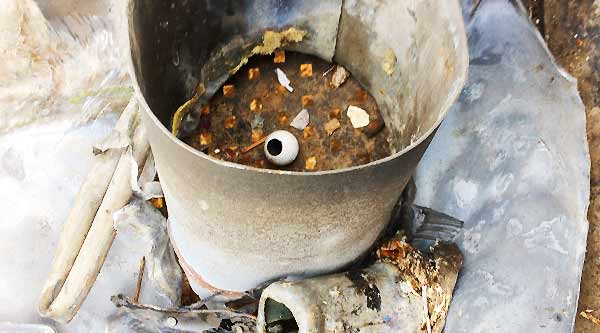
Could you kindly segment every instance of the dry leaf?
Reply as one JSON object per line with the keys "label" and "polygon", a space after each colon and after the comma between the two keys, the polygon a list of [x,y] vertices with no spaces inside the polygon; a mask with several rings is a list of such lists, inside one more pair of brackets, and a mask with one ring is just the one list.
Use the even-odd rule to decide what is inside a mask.
{"label": "dry leaf", "polygon": [[228,98],[233,97],[235,93],[235,86],[233,85],[227,85],[223,86],[223,95]]}
{"label": "dry leaf", "polygon": [[303,133],[303,138],[306,139],[312,137],[314,134],[314,130],[312,126],[308,126],[304,128]]}
{"label": "dry leaf", "polygon": [[260,100],[255,98],[256,99],[252,99],[250,103],[250,110],[253,112],[259,112],[261,111],[263,106],[262,105],[260,102]]}
{"label": "dry leaf", "polygon": [[303,95],[301,98],[301,103],[303,107],[309,106],[313,104],[314,100],[314,97],[311,95]]}
{"label": "dry leaf", "polygon": [[312,64],[308,63],[310,64],[301,64],[300,67],[300,71],[301,77],[312,77],[313,73],[313,71]]}
{"label": "dry leaf", "polygon": [[324,126],[325,130],[330,137],[336,130],[338,130],[341,126],[341,125],[338,119],[334,118],[327,122]]}
{"label": "dry leaf", "polygon": [[232,116],[234,115],[227,117],[224,122],[224,126],[225,128],[230,129],[234,128],[236,123],[236,116]]}
{"label": "dry leaf", "polygon": [[314,170],[316,167],[317,161],[316,157],[310,157],[306,159],[305,164],[305,169],[308,170]]}
{"label": "dry leaf", "polygon": [[250,68],[248,71],[248,79],[251,80],[255,80],[259,78],[260,76],[260,69],[258,68]]}

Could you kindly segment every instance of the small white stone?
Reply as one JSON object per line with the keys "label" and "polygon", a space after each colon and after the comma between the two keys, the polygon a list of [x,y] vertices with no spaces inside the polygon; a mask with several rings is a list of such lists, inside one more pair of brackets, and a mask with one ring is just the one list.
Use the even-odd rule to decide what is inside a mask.
{"label": "small white stone", "polygon": [[290,84],[291,83],[287,76],[281,69],[277,68],[276,69],[277,78],[280,84],[284,87],[290,92],[293,92],[293,89]]}
{"label": "small white stone", "polygon": [[298,113],[298,115],[291,121],[290,126],[299,130],[304,130],[308,125],[310,121],[310,116],[308,110],[304,109]]}
{"label": "small white stone", "polygon": [[369,114],[364,110],[358,107],[350,105],[347,110],[347,116],[349,117],[352,124],[354,128],[360,128],[368,126],[370,122]]}

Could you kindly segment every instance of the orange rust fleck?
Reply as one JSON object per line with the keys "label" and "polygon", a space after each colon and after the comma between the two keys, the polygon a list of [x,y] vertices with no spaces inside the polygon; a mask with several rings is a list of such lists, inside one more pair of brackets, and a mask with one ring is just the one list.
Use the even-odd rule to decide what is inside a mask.
{"label": "orange rust fleck", "polygon": [[224,86],[223,87],[223,94],[224,96],[229,98],[234,96],[235,94],[235,86],[233,85],[226,85]]}
{"label": "orange rust fleck", "polygon": [[206,131],[202,131],[199,136],[199,141],[200,145],[208,145],[212,143],[212,135],[210,132]]}
{"label": "orange rust fleck", "polygon": [[314,130],[312,126],[308,126],[304,128],[303,133],[303,138],[306,139],[312,137],[314,134]]}
{"label": "orange rust fleck", "polygon": [[338,119],[334,118],[333,118],[324,125],[324,128],[328,135],[330,136],[337,130],[341,127],[341,125]]}
{"label": "orange rust fleck", "polygon": [[206,115],[210,114],[210,106],[208,105],[203,105],[201,109],[201,113],[202,115]]}
{"label": "orange rust fleck", "polygon": [[281,125],[287,125],[289,123],[288,116],[283,112],[279,112],[278,117],[278,123]]}
{"label": "orange rust fleck", "polygon": [[357,91],[355,98],[357,103],[362,104],[366,102],[368,97],[368,95],[367,91],[360,89],[362,90]]}
{"label": "orange rust fleck", "polygon": [[154,198],[150,199],[151,203],[155,208],[160,209],[164,208],[165,204],[164,198],[160,197],[161,198]]}
{"label": "orange rust fleck", "polygon": [[303,95],[301,98],[301,102],[303,107],[309,106],[313,104],[314,100],[314,97],[311,95]]}
{"label": "orange rust fleck", "polygon": [[339,108],[332,108],[334,109],[330,110],[329,115],[330,119],[332,119],[337,118],[335,119],[340,119],[341,111],[343,111]]}
{"label": "orange rust fleck", "polygon": [[239,147],[234,145],[234,146],[227,147],[225,150],[225,152],[228,158],[232,159],[236,159],[238,157],[239,153],[238,151]]}
{"label": "orange rust fleck", "polygon": [[581,39],[577,39],[575,40],[576,46],[580,47],[584,45],[584,41]]}
{"label": "orange rust fleck", "polygon": [[251,141],[254,143],[260,140],[264,137],[264,133],[262,129],[253,129],[252,132],[251,137]]}
{"label": "orange rust fleck", "polygon": [[251,100],[250,105],[250,110],[254,112],[258,112],[262,111],[262,109],[263,105],[261,104],[259,99],[254,98],[254,99]]}
{"label": "orange rust fleck", "polygon": [[250,80],[254,80],[259,79],[260,75],[260,69],[257,67],[253,68],[250,68],[248,71],[248,79]]}
{"label": "orange rust fleck", "polygon": [[310,157],[305,160],[305,169],[308,170],[314,170],[316,167],[317,161],[316,157],[312,156],[314,157]]}
{"label": "orange rust fleck", "polygon": [[332,152],[337,152],[341,151],[342,147],[342,143],[340,140],[336,139],[332,139],[331,142],[331,148]]}
{"label": "orange rust fleck", "polygon": [[313,71],[312,64],[308,63],[310,64],[301,64],[300,67],[300,71],[301,77],[312,77],[313,73]]}
{"label": "orange rust fleck", "polygon": [[277,84],[276,87],[277,92],[283,94],[287,94],[288,92],[288,90],[284,87],[279,84]]}
{"label": "orange rust fleck", "polygon": [[285,52],[284,50],[276,50],[275,53],[273,61],[275,63],[285,63],[286,59]]}
{"label": "orange rust fleck", "polygon": [[232,115],[232,116],[227,117],[224,122],[224,124],[225,128],[230,129],[234,128],[236,123],[236,116]]}

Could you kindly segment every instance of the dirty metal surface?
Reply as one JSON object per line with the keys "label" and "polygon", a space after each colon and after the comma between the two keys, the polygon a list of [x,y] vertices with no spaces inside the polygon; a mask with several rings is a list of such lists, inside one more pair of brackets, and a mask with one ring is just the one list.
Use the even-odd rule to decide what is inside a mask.
{"label": "dirty metal surface", "polygon": [[[275,63],[274,56],[256,56],[224,85],[207,105],[197,105],[201,110],[196,111],[201,117],[198,127],[192,135],[183,139],[189,145],[216,158],[255,167],[296,171],[311,171],[332,170],[365,164],[389,156],[390,152],[388,141],[389,132],[383,123],[377,104],[371,95],[351,76],[338,88],[331,87],[330,82],[334,72],[330,63],[309,55],[289,51],[285,53],[285,63]],[[299,140],[300,151],[295,161],[286,167],[277,167],[266,159],[262,144],[244,153],[246,148],[276,130],[288,130]],[[369,112],[370,125],[356,130],[345,113],[349,105],[357,106]],[[302,109],[309,110],[310,123],[303,131],[292,127],[290,123]],[[279,84],[275,71],[277,67],[283,70],[291,82],[294,92],[289,92]],[[326,132],[326,124],[336,118],[341,126],[330,135]],[[312,70],[307,70],[302,75],[301,66],[312,64]]]}
{"label": "dirty metal surface", "polygon": [[473,15],[468,15],[474,1],[465,1],[463,9],[469,37],[470,67],[469,79],[461,96],[440,128],[416,172],[416,204],[434,209],[463,220],[464,228],[456,240],[465,258],[451,305],[445,332],[570,332],[573,328],[576,315],[579,286],[586,246],[589,181],[589,162],[584,108],[578,93],[575,80],[557,66],[539,34],[526,15],[509,2],[496,0],[483,0]]}
{"label": "dirty metal surface", "polygon": [[596,332],[600,331],[600,325],[582,316],[581,312],[593,311],[587,315],[600,318],[600,156],[600,13],[600,2],[592,0],[560,0],[556,1],[530,0],[524,2],[529,11],[533,21],[544,36],[549,48],[558,63],[577,79],[580,95],[586,107],[587,131],[591,161],[591,182],[590,207],[588,212],[589,230],[587,242],[587,251],[581,283],[578,313],[575,326],[575,332],[580,333]]}

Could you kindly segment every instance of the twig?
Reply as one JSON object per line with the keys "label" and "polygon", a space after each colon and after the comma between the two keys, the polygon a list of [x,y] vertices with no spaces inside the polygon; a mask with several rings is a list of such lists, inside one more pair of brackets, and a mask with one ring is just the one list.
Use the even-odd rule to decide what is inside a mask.
{"label": "twig", "polygon": [[324,77],[332,71],[335,67],[335,65],[330,65],[332,66],[321,75]]}
{"label": "twig", "polygon": [[242,149],[242,153],[244,154],[260,145],[265,142],[265,141],[267,137],[268,136],[264,136],[264,137],[250,145],[250,146],[245,147]]}
{"label": "twig", "polygon": [[140,263],[140,266],[137,279],[136,287],[133,302],[135,303],[139,303],[139,299],[141,290],[144,272],[145,264],[145,256],[143,256]]}
{"label": "twig", "polygon": [[600,325],[600,319],[593,315],[592,312],[593,311],[587,310],[585,311],[580,312],[580,316],[591,321],[593,323],[597,325]]}
{"label": "twig", "polygon": [[247,318],[252,320],[256,320],[256,316],[249,314],[232,310],[220,309],[189,309],[185,308],[169,309],[159,307],[154,305],[144,304],[139,304],[135,303],[128,298],[123,295],[118,295],[111,297],[111,301],[118,307],[123,307],[131,309],[146,309],[163,313],[170,314],[214,314],[230,316],[235,317],[242,317]]}

